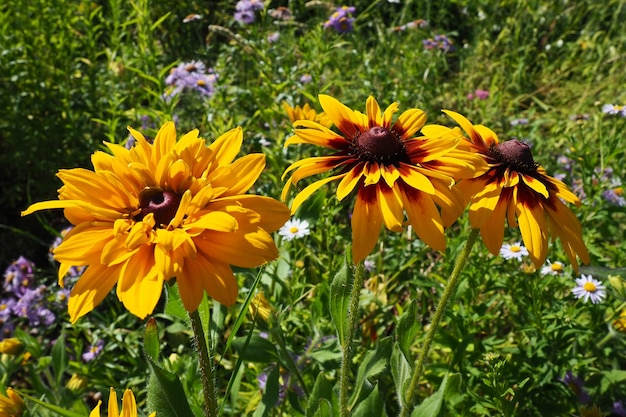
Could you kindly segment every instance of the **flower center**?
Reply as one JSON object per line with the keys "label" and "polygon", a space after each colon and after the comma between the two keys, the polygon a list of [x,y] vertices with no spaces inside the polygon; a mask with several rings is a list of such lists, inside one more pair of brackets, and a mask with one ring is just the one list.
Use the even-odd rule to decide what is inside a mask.
{"label": "flower center", "polygon": [[292,226],[294,227],[292,227],[289,229],[290,233],[294,234],[298,232],[299,231],[298,227]]}
{"label": "flower center", "polygon": [[501,162],[507,164],[515,170],[523,173],[534,172],[538,166],[534,161],[530,148],[527,144],[517,140],[510,140],[497,145],[492,145],[491,150],[492,154]]}
{"label": "flower center", "polygon": [[554,271],[562,271],[563,269],[563,265],[560,263],[555,263],[551,264],[551,269]]}
{"label": "flower center", "polygon": [[167,225],[175,215],[178,209],[181,200],[181,196],[171,191],[164,191],[157,188],[152,188],[148,187],[141,191],[139,195],[139,207],[141,210],[140,214],[134,220],[139,221],[145,217],[148,213],[153,213],[154,215],[156,225]]}
{"label": "flower center", "polygon": [[585,291],[592,293],[597,291],[597,289],[596,285],[592,282],[586,282],[583,287]]}
{"label": "flower center", "polygon": [[384,164],[391,164],[406,160],[406,150],[402,141],[396,133],[384,127],[378,126],[374,126],[367,131],[357,136],[353,142],[354,149],[361,160],[372,162],[380,162]]}
{"label": "flower center", "polygon": [[511,252],[512,252],[516,253],[521,251],[521,247],[516,245],[511,245],[510,248]]}

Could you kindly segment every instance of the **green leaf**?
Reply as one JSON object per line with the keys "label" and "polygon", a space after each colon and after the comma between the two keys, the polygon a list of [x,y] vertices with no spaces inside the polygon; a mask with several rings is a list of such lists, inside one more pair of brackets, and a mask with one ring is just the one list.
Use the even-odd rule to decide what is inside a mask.
{"label": "green leaf", "polygon": [[375,387],[369,380],[378,375],[387,369],[392,351],[392,337],[387,337],[380,340],[375,351],[370,350],[365,355],[358,370],[355,382],[355,389],[352,395],[350,409],[354,409],[362,400],[368,396]]}
{"label": "green leaf", "polygon": [[306,412],[306,417],[312,417],[316,416],[323,417],[331,417],[334,415],[332,406],[334,393],[333,386],[323,373],[319,373],[317,378],[315,384],[308,401]]}
{"label": "green leaf", "polygon": [[267,363],[276,362],[278,359],[278,355],[276,347],[273,343],[257,334],[253,334],[249,339],[245,336],[239,337],[234,339],[232,345],[233,349],[239,353],[243,360],[253,362]]}
{"label": "green leaf", "polygon": [[65,334],[63,331],[57,339],[53,347],[51,352],[52,360],[52,365],[54,373],[55,381],[57,386],[62,386],[61,382],[63,377],[64,372],[67,367],[68,360],[66,348],[65,343]]}
{"label": "green leaf", "polygon": [[149,320],[144,333],[144,349],[148,363],[152,371],[148,386],[147,406],[150,412],[157,411],[158,417],[190,417],[194,415],[187,400],[187,396],[179,379],[178,376],[164,369],[156,362],[160,350],[156,322],[153,319]]}
{"label": "green leaf", "polygon": [[445,398],[454,396],[459,392],[460,388],[461,378],[459,373],[449,374],[451,375],[446,374],[443,379],[439,388],[434,394],[424,400],[420,406],[415,409],[411,415],[411,417],[434,417],[439,415],[442,411]]}
{"label": "green leaf", "polygon": [[146,328],[144,334],[144,348],[146,355],[154,359],[158,358],[160,351],[160,342],[159,340],[157,323],[155,319],[151,317],[147,320]]}
{"label": "green leaf", "polygon": [[405,402],[404,395],[406,391],[405,386],[410,380],[412,371],[412,368],[398,342],[393,345],[390,364],[391,366],[391,371],[398,396],[398,400],[401,404]]}
{"label": "green leaf", "polygon": [[354,417],[380,417],[387,416],[384,410],[384,402],[380,395],[377,384],[365,400],[358,404],[355,410],[350,414]]}
{"label": "green leaf", "polygon": [[36,398],[26,395],[19,391],[20,396],[58,414],[65,417],[85,417],[85,415],[74,412],[52,404],[47,403]]}
{"label": "green leaf", "polygon": [[181,299],[179,293],[177,285],[166,285],[167,293],[167,298],[165,306],[165,314],[185,320],[189,319],[188,318],[188,314],[184,307]]}
{"label": "green leaf", "polygon": [[350,299],[350,294],[351,290],[350,285],[353,281],[353,277],[351,264],[348,260],[348,255],[347,253],[342,266],[333,279],[330,288],[330,313],[336,328],[340,344],[344,347],[344,338]]}
{"label": "green leaf", "polygon": [[417,317],[417,310],[418,312],[417,302],[414,300],[404,312],[400,318],[395,331],[398,344],[407,359],[411,357],[410,349],[417,336],[422,329],[422,326]]}

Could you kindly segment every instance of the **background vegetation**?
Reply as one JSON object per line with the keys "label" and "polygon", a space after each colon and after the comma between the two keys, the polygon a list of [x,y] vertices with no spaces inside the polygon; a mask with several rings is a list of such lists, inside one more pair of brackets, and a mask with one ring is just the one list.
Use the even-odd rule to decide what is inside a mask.
{"label": "background vegetation", "polygon": [[[153,135],[163,121],[175,119],[180,133],[196,128],[209,140],[239,124],[245,129],[244,152],[265,152],[269,164],[254,192],[279,198],[282,173],[290,162],[319,150],[282,146],[292,130],[283,106],[308,103],[319,111],[317,93],[331,94],[350,107],[364,111],[366,97],[373,94],[383,107],[397,100],[403,110],[414,106],[426,111],[431,122],[449,123],[440,109],[452,109],[495,130],[502,140],[518,138],[531,144],[535,158],[552,175],[560,174],[584,201],[577,213],[596,269],[586,269],[610,289],[606,301],[596,306],[575,300],[571,294],[575,276],[569,267],[564,275],[543,276],[526,262],[507,261],[489,255],[482,245],[476,248],[427,369],[423,398],[433,393],[447,371],[460,373],[462,382],[457,394],[446,401],[448,415],[576,415],[581,405],[574,389],[561,381],[568,370],[580,376],[594,403],[609,414],[617,401],[626,401],[626,344],[616,322],[626,301],[619,274],[626,261],[624,208],[605,199],[607,190],[623,194],[626,116],[603,114],[603,104],[626,104],[625,35],[626,5],[620,0],[578,2],[562,0],[355,1],[354,30],[343,35],[322,27],[339,3],[267,0],[251,25],[234,20],[235,1],[13,0],[0,6],[0,257],[6,267],[21,254],[36,263],[38,280],[56,290],[54,265],[48,259],[48,246],[66,224],[60,211],[22,218],[19,213],[32,202],[55,198],[60,182],[53,176],[59,168],[90,167],[90,153],[102,147],[102,140],[125,143],[128,124]],[[284,371],[285,355],[295,355],[309,392],[319,371],[333,372],[338,366],[338,348],[327,309],[330,277],[339,269],[350,234],[348,216],[350,209],[322,191],[299,214],[312,223],[312,235],[290,242],[279,240],[282,259],[262,272],[261,286],[277,314],[272,328],[286,341],[286,349],[248,357],[229,393],[224,413],[292,415],[307,402]],[[139,400],[147,376],[138,347],[142,322],[125,314],[112,295],[96,312],[73,328],[61,320],[52,328],[36,332],[23,326],[21,334],[34,358],[27,367],[7,367],[3,382],[21,385],[69,408],[85,411],[90,393],[132,386]],[[380,249],[371,257],[372,267],[364,296],[359,346],[364,353],[392,333],[399,315],[416,307],[416,316],[426,327],[437,295],[469,230],[463,218],[448,233],[449,250],[436,254],[412,236],[383,234]],[[183,320],[171,311],[159,316],[171,368],[183,377],[190,397],[198,396],[193,359],[183,356],[188,342]],[[166,77],[177,64],[198,60],[216,73],[215,93],[208,98],[190,90],[167,100]],[[265,410],[257,404],[263,399],[257,376],[280,372],[287,396],[280,406]],[[31,377],[51,368],[49,343],[64,332],[68,358],[37,386]],[[219,309],[212,310],[219,318],[218,353],[241,308]],[[375,374],[389,416],[397,410],[389,371]],[[220,368],[226,382],[241,352],[234,348],[222,352]],[[81,362],[80,354],[92,341],[105,340],[104,351],[95,362]],[[425,48],[423,41],[444,34],[453,44],[449,50]],[[72,391],[63,387],[73,373],[88,379],[87,387]],[[242,337],[252,332],[262,348],[260,329],[248,321],[239,331]],[[242,298],[257,275],[241,272]],[[554,243],[549,259],[566,262],[565,254]],[[507,232],[506,242],[520,240],[517,230]],[[292,18],[280,19],[281,6],[289,9]],[[421,18],[427,24],[402,27]],[[476,89],[488,92],[488,97],[479,99]],[[192,13],[200,17],[183,22]]]}

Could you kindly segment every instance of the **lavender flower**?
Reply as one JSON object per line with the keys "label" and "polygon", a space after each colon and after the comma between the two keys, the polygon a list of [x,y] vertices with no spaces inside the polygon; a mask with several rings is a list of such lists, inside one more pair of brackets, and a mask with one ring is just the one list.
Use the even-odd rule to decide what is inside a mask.
{"label": "lavender flower", "polygon": [[210,97],[214,94],[215,90],[214,86],[217,80],[217,76],[212,69],[207,70],[204,64],[199,61],[191,61],[193,62],[183,63],[172,69],[165,82],[168,87],[166,97],[171,97],[179,94],[186,90],[190,90],[198,92],[203,96]]}
{"label": "lavender flower", "polygon": [[82,354],[82,359],[86,362],[90,362],[94,360],[102,351],[104,346],[104,340],[100,339],[97,340],[97,341],[92,344],[86,352]]}
{"label": "lavender flower", "polygon": [[602,112],[606,114],[613,115],[618,115],[622,117],[626,117],[626,106],[624,105],[605,104],[602,108]]}
{"label": "lavender flower", "polygon": [[34,264],[23,256],[21,256],[5,270],[3,289],[7,292],[19,297],[23,295],[33,283],[34,279]]}
{"label": "lavender flower", "polygon": [[454,46],[452,41],[444,35],[437,35],[433,38],[429,38],[422,41],[423,47],[427,50],[436,50],[434,49],[440,50],[444,52],[450,52],[454,50]]}
{"label": "lavender flower", "polygon": [[344,6],[336,8],[336,10],[329,18],[324,24],[324,28],[332,28],[338,33],[348,33],[353,31],[354,27],[353,25],[355,20],[352,15],[356,11],[355,7],[349,6]]}
{"label": "lavender flower", "polygon": [[253,23],[255,20],[255,11],[259,11],[264,9],[264,4],[259,0],[239,0],[236,5],[236,10],[234,14],[234,17],[239,23],[247,25]]}
{"label": "lavender flower", "polygon": [[566,375],[562,378],[562,382],[564,382],[574,393],[577,397],[579,402],[582,404],[587,404],[591,402],[591,397],[584,388],[582,378],[573,375],[572,371],[567,371]]}
{"label": "lavender flower", "polygon": [[511,126],[526,125],[530,122],[529,121],[527,118],[516,118],[518,119],[513,119],[509,122]]}

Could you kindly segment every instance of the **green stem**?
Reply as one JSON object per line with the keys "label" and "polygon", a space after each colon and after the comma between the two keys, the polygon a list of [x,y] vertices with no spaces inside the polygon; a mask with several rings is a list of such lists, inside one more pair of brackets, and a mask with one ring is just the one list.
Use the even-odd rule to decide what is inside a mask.
{"label": "green stem", "polygon": [[339,408],[341,417],[348,417],[350,414],[348,407],[349,393],[348,395],[349,377],[352,360],[352,349],[354,335],[358,317],[358,310],[360,294],[363,284],[364,269],[363,262],[359,262],[355,267],[355,271],[350,298],[350,303],[348,311],[347,324],[345,331],[344,340],[342,340],[342,360],[340,372],[339,389]]}
{"label": "green stem", "polygon": [[302,376],[300,372],[296,363],[288,350],[281,331],[279,325],[275,325],[270,331],[274,337],[285,359],[285,365],[289,372],[296,376],[296,378],[307,398],[309,393]]}
{"label": "green stem", "polygon": [[204,332],[201,318],[197,310],[189,314],[193,331],[195,344],[197,349],[199,360],[200,371],[203,389],[204,403],[204,413],[205,417],[218,417],[217,394],[216,396],[214,369],[212,359],[212,355],[210,343],[207,343]]}
{"label": "green stem", "polygon": [[430,349],[449,300],[454,293],[460,276],[479,233],[479,229],[472,229],[469,235],[463,251],[457,259],[451,276],[448,281],[444,291],[433,315],[430,327],[427,333],[423,348],[416,365],[413,370],[411,381],[402,405],[400,417],[408,417],[413,407],[415,393],[420,379],[422,375],[425,361],[428,356]]}

